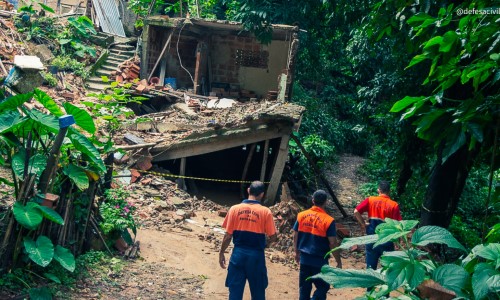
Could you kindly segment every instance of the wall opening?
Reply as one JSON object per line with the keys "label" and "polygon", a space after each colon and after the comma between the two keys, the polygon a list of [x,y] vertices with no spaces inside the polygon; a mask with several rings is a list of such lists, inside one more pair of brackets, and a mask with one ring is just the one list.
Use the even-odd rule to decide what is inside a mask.
{"label": "wall opening", "polygon": [[[233,205],[240,202],[247,197],[246,190],[248,183],[243,183],[244,196],[241,195],[241,183],[229,182],[232,180],[241,180],[243,170],[252,145],[249,144],[240,146],[206,154],[196,156],[188,157],[186,161],[186,176],[227,180],[226,182],[221,182],[198,180],[186,180],[187,191],[192,195],[199,198],[204,197],[222,205]],[[265,141],[257,142],[253,156],[246,175],[246,181],[259,180],[262,166]],[[273,165],[279,148],[280,138],[269,141],[269,153],[266,166],[265,181],[270,180]],[[179,174],[180,170],[180,159],[158,162],[158,166],[168,170],[174,174]]]}

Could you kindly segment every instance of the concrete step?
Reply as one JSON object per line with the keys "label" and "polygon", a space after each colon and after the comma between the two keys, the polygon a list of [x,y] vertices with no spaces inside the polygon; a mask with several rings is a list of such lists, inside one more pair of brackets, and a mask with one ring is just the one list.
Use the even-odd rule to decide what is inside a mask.
{"label": "concrete step", "polygon": [[124,61],[123,60],[119,60],[111,59],[108,58],[105,62],[104,65],[111,66],[116,68],[120,64]]}
{"label": "concrete step", "polygon": [[112,70],[100,69],[99,68],[96,72],[96,75],[99,76],[105,76],[110,77],[112,72],[113,72]]}
{"label": "concrete step", "polygon": [[135,47],[131,45],[125,44],[116,44],[111,47],[110,50],[125,51],[134,51],[135,49]]}
{"label": "concrete step", "polygon": [[101,77],[99,76],[93,76],[89,78],[86,80],[86,84],[87,83],[103,84],[104,83]]}
{"label": "concrete step", "polygon": [[119,50],[112,50],[114,49],[110,50],[110,56],[113,55],[122,55],[130,57],[134,56],[135,52],[136,51]]}
{"label": "concrete step", "polygon": [[126,55],[122,54],[110,53],[110,56],[109,54],[108,59],[123,61],[127,60],[133,57],[132,55]]}
{"label": "concrete step", "polygon": [[100,69],[113,71],[117,71],[117,65],[109,65],[106,61],[106,63],[102,65]]}
{"label": "concrete step", "polygon": [[92,93],[93,92],[98,93],[103,91],[104,89],[109,87],[109,84],[100,83],[102,84],[94,83],[88,83],[87,90],[87,91]]}

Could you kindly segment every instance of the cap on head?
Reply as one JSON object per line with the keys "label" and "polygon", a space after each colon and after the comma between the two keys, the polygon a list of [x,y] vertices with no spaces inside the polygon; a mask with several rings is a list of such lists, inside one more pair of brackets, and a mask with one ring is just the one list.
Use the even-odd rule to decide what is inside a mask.
{"label": "cap on head", "polygon": [[323,190],[317,190],[313,195],[313,201],[315,205],[321,206],[325,204],[327,199],[327,195],[325,191]]}
{"label": "cap on head", "polygon": [[379,191],[384,194],[388,195],[390,192],[390,185],[388,181],[383,180],[379,182],[378,187]]}
{"label": "cap on head", "polygon": [[249,194],[256,197],[265,192],[265,185],[260,181],[253,181],[250,185],[249,190]]}

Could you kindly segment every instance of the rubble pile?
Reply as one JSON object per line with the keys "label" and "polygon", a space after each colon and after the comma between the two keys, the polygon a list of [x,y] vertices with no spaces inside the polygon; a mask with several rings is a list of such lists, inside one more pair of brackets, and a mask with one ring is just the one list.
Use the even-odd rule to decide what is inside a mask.
{"label": "rubble pile", "polygon": [[275,205],[270,207],[272,213],[275,219],[275,224],[278,231],[277,241],[272,246],[272,248],[280,251],[285,255],[275,254],[271,254],[270,257],[271,261],[287,264],[294,264],[293,231],[293,227],[296,221],[298,213],[304,209],[294,200],[286,200],[280,202]]}
{"label": "rubble pile", "polygon": [[130,191],[131,196],[129,201],[137,207],[135,214],[142,228],[150,228],[158,230],[162,230],[165,225],[172,227],[184,227],[184,221],[195,216],[197,211],[210,211],[214,212],[222,209],[223,207],[205,198],[199,199],[178,188],[176,183],[168,179],[152,175],[146,175],[141,177],[135,182],[125,188]]}
{"label": "rubble pile", "polygon": [[134,56],[134,57],[119,64],[116,71],[111,72],[111,79],[119,83],[129,83],[134,82],[135,79],[139,78],[140,72],[140,61],[138,56]]}

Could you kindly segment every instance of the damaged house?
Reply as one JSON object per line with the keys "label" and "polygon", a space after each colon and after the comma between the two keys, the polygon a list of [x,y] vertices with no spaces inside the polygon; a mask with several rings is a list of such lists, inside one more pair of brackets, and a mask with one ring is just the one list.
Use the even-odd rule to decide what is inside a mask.
{"label": "damaged house", "polygon": [[[147,87],[134,84],[135,93],[151,99],[133,109],[142,121],[131,126],[117,138],[120,142],[126,141],[130,144],[143,143],[150,148],[141,151],[141,157],[146,157],[161,169],[175,174],[179,184],[191,193],[210,196],[214,198],[226,196],[234,201],[240,198],[242,188],[249,184],[240,182],[259,179],[267,183],[266,204],[274,203],[288,156],[288,145],[290,134],[298,128],[304,108],[287,102],[292,94],[294,60],[298,45],[297,27],[282,25],[273,25],[273,40],[267,45],[262,44],[250,33],[243,30],[241,24],[232,22],[158,16],[147,19],[142,38],[140,76]],[[141,165],[145,168],[150,168],[151,164]]]}

